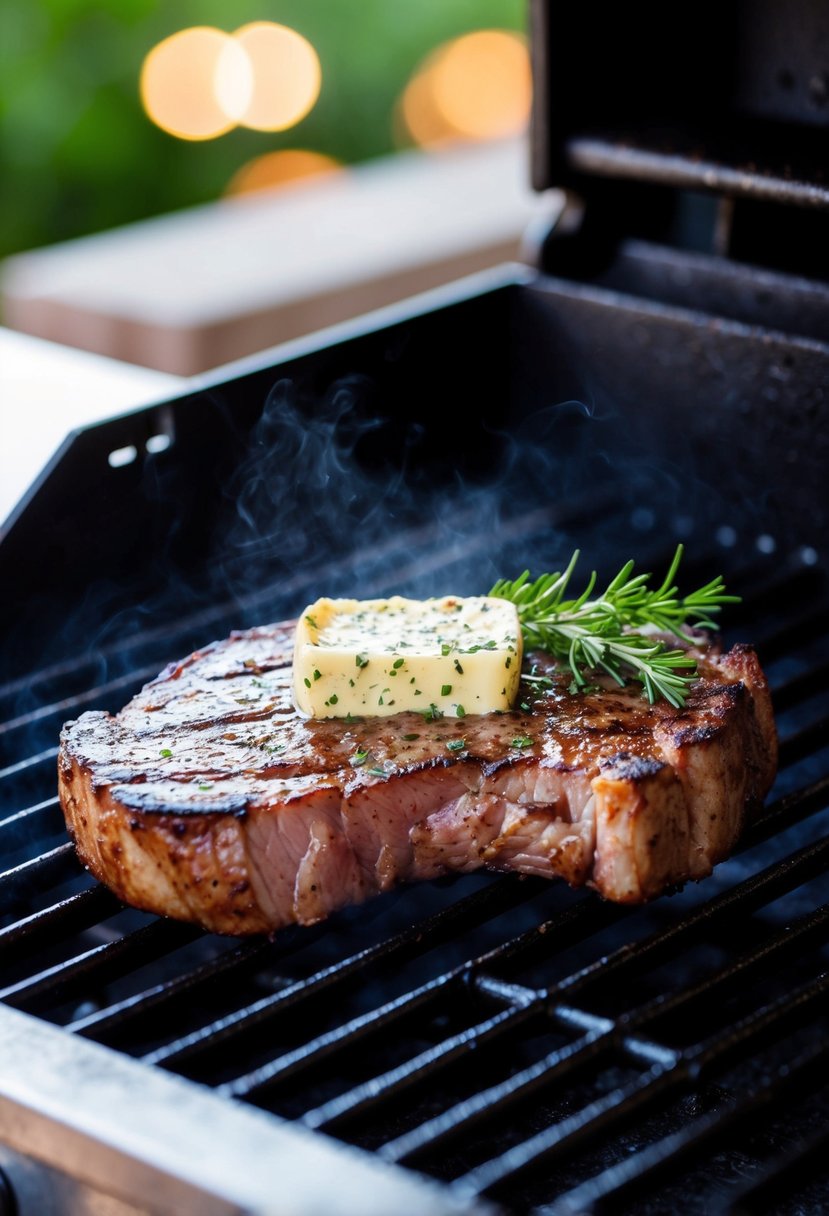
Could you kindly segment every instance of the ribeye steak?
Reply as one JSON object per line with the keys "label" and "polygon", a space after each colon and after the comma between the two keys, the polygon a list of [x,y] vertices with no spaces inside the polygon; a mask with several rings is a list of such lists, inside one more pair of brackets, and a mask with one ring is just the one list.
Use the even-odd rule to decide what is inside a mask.
{"label": "ribeye steak", "polygon": [[292,625],[288,623],[238,632],[170,666],[115,716],[93,711],[64,726],[59,762],[60,796],[69,830],[88,869],[126,902],[156,913],[199,923],[212,931],[235,934],[270,932],[292,922],[311,923],[400,882],[486,867],[565,879],[573,885],[589,884],[608,899],[629,904],[650,899],[672,885],[703,877],[734,845],[748,811],[763,799],[775,775],[777,746],[768,687],[753,650],[740,645],[721,655],[713,647],[700,657],[699,674],[683,709],[645,701],[639,685],[582,692],[571,689],[571,675],[540,654],[527,655],[524,663],[549,676],[551,687],[523,686],[520,706],[510,713],[452,718],[409,713],[359,720],[308,720],[296,713],[291,700]]}

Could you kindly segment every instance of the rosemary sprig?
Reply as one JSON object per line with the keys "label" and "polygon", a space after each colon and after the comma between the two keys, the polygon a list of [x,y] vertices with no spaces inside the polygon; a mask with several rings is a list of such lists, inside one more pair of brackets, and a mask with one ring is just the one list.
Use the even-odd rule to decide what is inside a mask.
{"label": "rosemary sprig", "polygon": [[722,579],[718,577],[687,596],[680,597],[674,581],[684,550],[680,543],[661,586],[650,591],[647,574],[634,575],[634,561],[627,562],[599,597],[591,598],[598,578],[594,570],[579,597],[568,597],[568,589],[580,552],[576,550],[564,572],[543,575],[532,582],[528,570],[514,581],[499,580],[488,594],[511,601],[516,605],[526,648],[543,650],[569,663],[576,689],[584,690],[589,683],[588,672],[606,672],[621,686],[631,677],[639,680],[650,703],[662,698],[680,709],[696,674],[696,661],[683,649],[670,649],[665,643],[640,631],[649,628],[670,633],[691,643],[695,640],[685,630],[691,622],[710,628],[716,627],[713,619],[723,604],[739,602],[739,597],[726,594]]}

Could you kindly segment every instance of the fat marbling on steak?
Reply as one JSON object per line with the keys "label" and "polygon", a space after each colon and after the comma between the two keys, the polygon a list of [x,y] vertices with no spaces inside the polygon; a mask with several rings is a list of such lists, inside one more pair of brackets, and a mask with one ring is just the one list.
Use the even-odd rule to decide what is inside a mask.
{"label": "fat marbling on steak", "polygon": [[775,775],[777,745],[768,686],[753,650],[705,651],[684,709],[644,700],[639,686],[571,692],[571,675],[540,653],[526,658],[551,679],[548,687],[522,685],[521,705],[510,713],[435,719],[416,713],[349,721],[302,719],[293,706],[291,692],[292,623],[234,633],[166,669],[115,716],[93,711],[64,726],[59,759],[60,796],[70,834],[89,870],[128,904],[231,934],[270,932],[292,922],[308,924],[403,881],[486,867],[587,883],[610,900],[631,904],[652,898],[671,885],[706,876],[734,845],[747,812],[763,799]]}

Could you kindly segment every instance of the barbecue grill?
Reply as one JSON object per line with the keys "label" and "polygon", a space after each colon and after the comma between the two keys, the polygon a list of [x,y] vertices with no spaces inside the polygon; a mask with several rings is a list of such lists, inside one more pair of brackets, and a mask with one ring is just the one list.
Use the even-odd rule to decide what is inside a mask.
{"label": "barbecue grill", "polygon": [[[570,213],[542,247],[537,270],[509,268],[225,370],[182,397],[74,434],[12,519],[3,541],[0,876],[0,1212],[539,1213],[813,1213],[829,1205],[825,1149],[829,1134],[825,873],[829,870],[829,687],[826,458],[829,441],[829,288],[814,268],[825,270],[826,157],[829,12],[817,2],[699,7],[679,43],[665,6],[602,9],[599,40],[591,7],[533,6],[537,88],[533,134],[535,185],[568,187]],[[422,884],[268,940],[229,941],[127,909],[83,871],[66,839],[54,789],[58,727],[87,708],[117,709],[168,661],[236,627],[291,616],[318,593],[481,593],[500,575],[559,568],[575,545],[606,575],[632,555],[642,569],[663,570],[678,539],[687,544],[686,585],[722,572],[744,601],[726,615],[725,641],[754,641],[772,683],[782,743],[778,783],[736,851],[709,879],[641,908],[617,908],[562,884],[482,873]]]}

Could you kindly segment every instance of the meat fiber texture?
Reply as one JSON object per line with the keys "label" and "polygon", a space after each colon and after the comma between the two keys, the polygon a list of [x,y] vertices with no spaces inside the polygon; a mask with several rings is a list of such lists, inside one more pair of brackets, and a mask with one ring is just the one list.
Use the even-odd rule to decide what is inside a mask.
{"label": "meat fiber texture", "polygon": [[746,816],[766,795],[776,771],[777,745],[768,686],[753,650],[741,645],[721,655],[712,648],[699,657],[699,674],[683,709],[645,701],[639,685],[573,692],[570,673],[542,654],[529,654],[525,662],[550,678],[551,687],[522,684],[520,706],[510,713],[434,718],[418,713],[354,720],[311,720],[298,715],[291,698],[292,623],[240,631],[171,665],[116,715],[91,711],[63,728],[59,761],[59,790],[66,821],[83,863],[127,904],[230,934],[269,933],[291,923],[309,924],[403,882],[489,867],[587,884],[609,900],[628,904],[649,900],[671,886],[706,876],[734,845]]}

